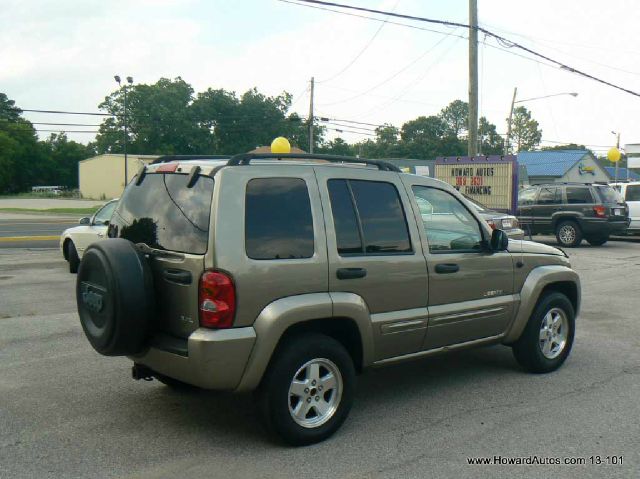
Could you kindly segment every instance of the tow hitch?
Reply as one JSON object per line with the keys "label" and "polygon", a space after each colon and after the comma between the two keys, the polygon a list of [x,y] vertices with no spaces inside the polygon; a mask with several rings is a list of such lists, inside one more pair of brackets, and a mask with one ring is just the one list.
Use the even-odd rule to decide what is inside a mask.
{"label": "tow hitch", "polygon": [[134,364],[132,368],[132,375],[133,379],[138,380],[152,381],[154,379],[153,372],[150,368],[140,364]]}

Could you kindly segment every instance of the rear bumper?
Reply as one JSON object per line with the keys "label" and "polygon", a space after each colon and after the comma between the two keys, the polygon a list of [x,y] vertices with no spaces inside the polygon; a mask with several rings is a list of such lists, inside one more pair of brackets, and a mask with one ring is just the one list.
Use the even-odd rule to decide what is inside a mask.
{"label": "rear bumper", "polygon": [[234,390],[240,382],[256,339],[255,329],[250,327],[219,330],[198,329],[189,336],[185,353],[167,350],[157,346],[151,347],[141,355],[128,357],[134,362],[146,366],[155,372],[205,389],[226,390]]}
{"label": "rear bumper", "polygon": [[583,220],[581,226],[583,233],[587,236],[604,236],[625,234],[628,228],[629,222],[629,218],[623,218],[616,221],[591,219],[589,220]]}

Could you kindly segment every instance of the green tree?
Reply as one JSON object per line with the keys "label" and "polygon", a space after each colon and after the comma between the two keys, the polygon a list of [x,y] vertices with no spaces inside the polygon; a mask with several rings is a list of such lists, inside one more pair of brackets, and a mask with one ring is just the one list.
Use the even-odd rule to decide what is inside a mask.
{"label": "green tree", "polygon": [[325,143],[321,146],[319,151],[323,153],[336,155],[347,156],[354,156],[355,146],[349,145],[346,141],[339,137],[335,138],[335,139]]}
{"label": "green tree", "polygon": [[468,103],[460,100],[455,100],[442,110],[438,115],[445,124],[445,130],[447,134],[461,138],[467,133],[468,129],[469,107]]}
{"label": "green tree", "polygon": [[480,150],[482,155],[497,155],[502,154],[504,150],[503,138],[497,133],[497,129],[495,125],[491,123],[484,116],[479,119],[478,135],[481,146]]}
{"label": "green tree", "polygon": [[531,112],[522,106],[514,108],[513,114],[510,144],[510,150],[516,153],[521,151],[525,151],[533,149],[540,143],[542,136],[542,131],[539,127],[539,123],[532,117]]}
{"label": "green tree", "polygon": [[9,99],[6,94],[0,92],[0,192],[11,193],[27,190],[31,186],[35,184],[41,184],[47,180],[47,170],[45,166],[45,158],[39,144],[36,132],[32,124],[21,116],[22,111],[15,106],[15,102]]}
{"label": "green tree", "polygon": [[52,134],[41,144],[44,149],[47,160],[48,172],[50,179],[49,183],[57,185],[63,185],[69,188],[77,188],[79,184],[78,177],[78,162],[92,156],[93,152],[90,146],[84,145],[68,139],[65,133]]}

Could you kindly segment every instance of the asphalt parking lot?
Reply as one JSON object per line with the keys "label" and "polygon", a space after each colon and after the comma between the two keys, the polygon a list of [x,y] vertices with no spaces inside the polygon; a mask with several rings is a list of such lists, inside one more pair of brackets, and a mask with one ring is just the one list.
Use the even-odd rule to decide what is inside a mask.
{"label": "asphalt parking lot", "polygon": [[[74,280],[56,249],[0,248],[0,478],[91,477],[149,478],[170,477],[311,477],[315,478],[470,477],[640,477],[640,243],[614,240],[601,247],[583,247],[567,251],[583,283],[583,302],[573,352],[564,367],[550,375],[529,375],[520,370],[507,347],[499,346],[454,354],[368,372],[360,377],[354,408],[343,428],[328,442],[299,449],[284,448],[266,437],[249,397],[199,391],[176,392],[157,382],[134,382],[130,377],[130,361],[123,358],[106,358],[95,353],[85,339],[75,313]],[[531,457],[585,460],[585,465],[468,465],[468,457]],[[605,464],[608,456],[622,457],[621,464]]]}

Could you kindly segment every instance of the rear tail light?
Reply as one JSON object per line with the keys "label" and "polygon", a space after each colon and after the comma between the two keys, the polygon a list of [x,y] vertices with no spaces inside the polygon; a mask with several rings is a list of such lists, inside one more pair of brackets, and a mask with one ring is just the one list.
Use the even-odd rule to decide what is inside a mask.
{"label": "rear tail light", "polygon": [[219,271],[205,271],[200,278],[199,287],[199,316],[200,326],[207,328],[231,328],[235,314],[236,306],[235,288],[232,278],[228,275]]}
{"label": "rear tail light", "polygon": [[488,225],[490,226],[492,230],[495,229],[496,229],[496,225],[494,221],[495,220],[487,220]]}
{"label": "rear tail light", "polygon": [[606,207],[601,205],[598,205],[593,207],[596,217],[606,217]]}

